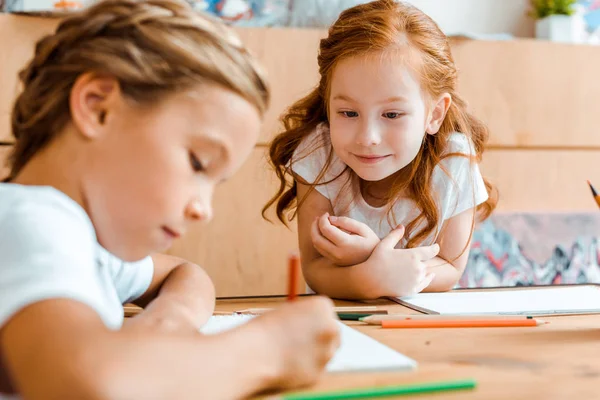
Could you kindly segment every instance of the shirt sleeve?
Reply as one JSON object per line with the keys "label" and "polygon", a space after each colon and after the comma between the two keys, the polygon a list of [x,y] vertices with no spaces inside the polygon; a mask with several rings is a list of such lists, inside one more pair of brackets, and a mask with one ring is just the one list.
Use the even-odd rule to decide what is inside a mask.
{"label": "shirt sleeve", "polygon": [[22,309],[34,303],[53,298],[64,298],[74,300],[87,305],[93,309],[102,317],[104,306],[101,286],[98,282],[97,271],[94,258],[94,249],[95,237],[89,221],[77,210],[57,202],[45,204],[16,204],[0,218],[0,253],[2,258],[0,264],[0,327]]}
{"label": "shirt sleeve", "polygon": [[441,161],[434,171],[433,183],[440,194],[440,206],[444,219],[448,219],[483,203],[489,198],[475,155],[474,147],[465,135],[459,134],[454,134],[449,141],[448,156]]}
{"label": "shirt sleeve", "polygon": [[[294,174],[300,177],[308,183],[313,184],[320,183],[318,178],[326,163],[328,155],[323,145],[317,135],[313,134],[302,141],[295,151],[289,165]],[[316,189],[327,198],[329,198],[325,185],[316,185]],[[324,180],[320,179],[321,183]]]}
{"label": "shirt sleeve", "polygon": [[118,294],[120,300],[123,304],[131,302],[135,300],[144,294],[150,286],[154,273],[154,264],[152,258],[149,256],[139,261],[133,262],[121,262],[120,266],[116,272],[114,281]]}
{"label": "shirt sleeve", "polygon": [[332,194],[328,189],[329,183],[339,178],[345,169],[345,164],[334,154],[329,137],[329,133],[326,127],[320,126],[315,131],[301,142],[296,149],[288,165],[295,175],[300,177],[310,184],[315,184],[315,189],[328,199],[332,200]]}

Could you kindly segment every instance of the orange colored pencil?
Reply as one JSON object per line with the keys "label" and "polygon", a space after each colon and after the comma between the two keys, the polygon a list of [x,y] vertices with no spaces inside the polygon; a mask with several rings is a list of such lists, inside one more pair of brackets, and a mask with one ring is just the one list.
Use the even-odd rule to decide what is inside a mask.
{"label": "orange colored pencil", "polygon": [[288,301],[293,301],[297,296],[297,285],[298,277],[300,266],[300,259],[298,255],[294,253],[289,256],[288,263],[288,298],[287,296]]}
{"label": "orange colored pencil", "polygon": [[416,320],[431,320],[435,321],[440,320],[448,320],[452,321],[459,320],[466,320],[470,321],[475,320],[510,320],[533,319],[532,316],[511,315],[479,314],[470,314],[466,315],[450,314],[452,315],[444,314],[388,314],[386,315],[372,315],[360,319],[360,321],[371,325],[381,325],[382,321],[386,320],[391,321]]}
{"label": "orange colored pencil", "polygon": [[598,206],[600,207],[600,196],[594,187],[589,180],[587,182],[590,187],[593,196]]}
{"label": "orange colored pencil", "polygon": [[533,319],[517,319],[513,320],[507,319],[492,319],[488,320],[478,319],[472,320],[411,320],[381,321],[382,328],[449,328],[472,327],[516,327],[537,326],[547,323],[545,322]]}

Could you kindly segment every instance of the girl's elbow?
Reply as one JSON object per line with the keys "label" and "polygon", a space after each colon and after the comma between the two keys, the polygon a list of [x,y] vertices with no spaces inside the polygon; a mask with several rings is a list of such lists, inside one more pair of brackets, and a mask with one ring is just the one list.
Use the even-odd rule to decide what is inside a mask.
{"label": "girl's elbow", "polygon": [[187,277],[186,280],[190,281],[190,280],[194,281],[199,293],[201,293],[208,299],[212,299],[214,300],[216,293],[214,284],[207,272],[203,268],[196,264],[190,262],[186,262],[175,268],[184,276]]}

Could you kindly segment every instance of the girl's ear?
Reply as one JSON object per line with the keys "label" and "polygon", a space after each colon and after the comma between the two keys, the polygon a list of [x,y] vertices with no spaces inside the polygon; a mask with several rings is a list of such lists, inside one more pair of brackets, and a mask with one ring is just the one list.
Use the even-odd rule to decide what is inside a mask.
{"label": "girl's ear", "polygon": [[426,132],[432,135],[436,134],[439,130],[443,122],[448,110],[451,105],[452,101],[451,94],[445,93],[438,98],[430,112],[427,119],[426,128]]}
{"label": "girl's ear", "polygon": [[79,76],[72,87],[69,102],[72,121],[79,133],[88,139],[93,139],[98,137],[104,131],[105,121],[114,110],[117,103],[121,96],[120,87],[118,81],[112,77],[102,76],[92,73],[87,73]]}

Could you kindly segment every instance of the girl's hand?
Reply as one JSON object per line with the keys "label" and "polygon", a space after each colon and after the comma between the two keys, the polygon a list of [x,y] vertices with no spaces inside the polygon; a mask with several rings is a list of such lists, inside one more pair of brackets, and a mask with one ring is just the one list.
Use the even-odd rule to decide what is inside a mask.
{"label": "girl's hand", "polygon": [[274,379],[273,386],[280,389],[289,389],[304,386],[315,382],[324,370],[328,362],[333,356],[340,344],[339,329],[332,301],[328,298],[317,296],[309,298],[286,303],[276,309],[261,316],[248,323],[246,329],[258,328],[264,331],[269,339],[269,352],[274,356],[273,363],[277,371]]}
{"label": "girl's hand", "polygon": [[434,277],[434,272],[427,273],[425,262],[435,257],[439,251],[439,244],[408,249],[394,249],[405,233],[404,227],[400,226],[391,232],[378,244],[369,260],[369,275],[373,277],[377,287],[375,290],[379,297],[386,296],[401,297],[418,293],[425,289],[430,284]]}
{"label": "girl's hand", "polygon": [[380,243],[380,240],[370,227],[363,223],[347,217],[342,217],[330,216],[327,212],[320,217],[315,219],[311,227],[311,237],[313,245],[320,254],[331,261],[335,264],[341,266],[347,266],[359,264],[367,260],[371,255],[376,246]]}

